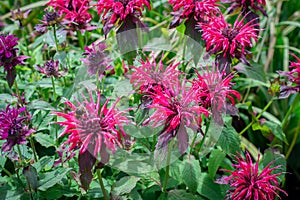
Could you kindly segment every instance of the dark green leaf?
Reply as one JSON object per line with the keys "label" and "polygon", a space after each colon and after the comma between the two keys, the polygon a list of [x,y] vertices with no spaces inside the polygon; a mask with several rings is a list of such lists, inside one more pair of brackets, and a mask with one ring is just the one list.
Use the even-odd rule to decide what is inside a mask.
{"label": "dark green leaf", "polygon": [[37,133],[34,137],[37,142],[38,142],[43,146],[49,148],[47,147],[55,146],[55,142],[54,138],[53,138],[49,135],[41,133]]}
{"label": "dark green leaf", "polygon": [[53,171],[49,172],[48,172],[44,174],[44,178],[43,178],[38,182],[40,183],[38,189],[44,191],[45,191],[61,181],[66,175],[70,169],[64,168],[59,168]]}
{"label": "dark green leaf", "polygon": [[288,144],[285,133],[283,131],[280,125],[275,123],[271,121],[268,121],[262,124],[266,126],[272,131],[272,133],[275,137],[281,141],[286,142],[284,143]]}
{"label": "dark green leaf", "polygon": [[214,178],[219,167],[226,155],[225,153],[217,149],[215,149],[211,152],[208,162],[208,172],[211,178],[214,179]]}
{"label": "dark green leaf", "polygon": [[189,193],[188,193],[184,190],[173,190],[169,192],[168,193],[168,200],[200,200],[204,198],[198,197],[196,198],[193,194]]}
{"label": "dark green leaf", "polygon": [[197,189],[197,192],[201,195],[211,200],[224,200],[224,192],[219,184],[214,183],[213,181],[207,173],[201,173],[199,181],[199,185]]}
{"label": "dark green leaf", "polygon": [[[270,166],[272,167],[279,166],[281,167],[273,171],[273,173],[278,173],[287,171],[286,170],[286,160],[284,155],[280,153],[273,149],[269,148],[264,153],[263,160],[262,158],[261,162],[263,165],[263,167],[265,167],[271,162],[275,162]],[[282,181],[285,175],[283,174],[279,176],[280,180],[281,181]]]}
{"label": "dark green leaf", "polygon": [[240,150],[240,140],[238,136],[238,134],[233,127],[229,126],[231,127],[225,127],[222,131],[222,133],[217,143],[217,146],[220,146],[224,152],[228,154],[233,153],[235,153]]}
{"label": "dark green leaf", "polygon": [[127,176],[122,178],[114,184],[113,194],[116,196],[121,196],[119,195],[127,194],[131,192],[133,188],[135,188],[136,185],[139,180],[139,178],[132,176]]}
{"label": "dark green leaf", "polygon": [[23,175],[24,175],[27,181],[27,185],[28,183],[30,187],[31,188],[35,191],[37,191],[38,184],[38,180],[37,171],[34,167],[29,165],[30,166],[24,167],[23,171]]}
{"label": "dark green leaf", "polygon": [[197,187],[198,187],[201,170],[200,165],[198,160],[191,156],[188,156],[190,157],[186,160],[185,160],[182,176],[183,181],[191,192],[195,193],[197,191]]}

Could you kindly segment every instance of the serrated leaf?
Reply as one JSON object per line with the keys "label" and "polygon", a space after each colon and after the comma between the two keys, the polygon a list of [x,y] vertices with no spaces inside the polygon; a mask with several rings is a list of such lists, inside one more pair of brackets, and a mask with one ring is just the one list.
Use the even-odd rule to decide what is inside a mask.
{"label": "serrated leaf", "polygon": [[[284,155],[282,154],[281,154],[273,149],[269,148],[270,149],[265,150],[264,155],[261,161],[261,162],[264,168],[265,167],[271,162],[274,162],[270,167],[280,166],[280,168],[274,170],[273,173],[278,173],[287,171],[286,170],[286,160]],[[286,174],[283,174],[279,176],[280,182],[282,181],[285,175]]]}
{"label": "serrated leaf", "polygon": [[272,131],[272,133],[275,137],[281,141],[286,142],[284,143],[288,144],[285,133],[283,131],[281,126],[280,125],[270,121],[268,121],[262,124],[266,126]]}
{"label": "serrated leaf", "polygon": [[113,194],[116,196],[120,196],[121,195],[130,193],[133,188],[135,188],[137,182],[141,179],[133,176],[127,176],[122,178],[114,184]]}
{"label": "serrated leaf", "polygon": [[218,169],[226,155],[225,153],[217,149],[214,149],[211,153],[209,157],[208,164],[208,172],[211,178],[214,179],[215,176]]}
{"label": "serrated leaf", "polygon": [[39,172],[43,169],[49,170],[50,169],[51,169],[54,163],[54,159],[53,157],[45,156],[43,157],[37,162],[32,165],[36,168],[37,172]]}
{"label": "serrated leaf", "polygon": [[38,142],[43,146],[49,148],[47,147],[55,146],[55,142],[54,138],[53,138],[49,135],[41,133],[37,133],[34,137],[37,142]]}
{"label": "serrated leaf", "polygon": [[238,152],[240,148],[240,140],[238,134],[233,127],[229,126],[231,127],[225,127],[222,131],[222,133],[217,143],[217,146],[220,146],[224,152],[228,154]]}
{"label": "serrated leaf", "polygon": [[197,192],[208,199],[213,200],[224,200],[224,192],[219,184],[213,182],[213,181],[207,173],[201,173],[199,181],[199,185],[197,189]]}
{"label": "serrated leaf", "polygon": [[198,198],[198,197],[196,198],[193,194],[189,193],[186,192],[188,191],[182,190],[173,190],[169,192],[168,193],[168,200],[194,200],[201,199],[203,198]]}
{"label": "serrated leaf", "polygon": [[197,190],[198,185],[201,171],[200,165],[198,160],[191,156],[188,156],[190,157],[186,160],[185,160],[182,176],[183,181],[191,192],[195,193]]}
{"label": "serrated leaf", "polygon": [[33,100],[27,107],[30,111],[30,109],[43,110],[48,110],[53,111],[55,110],[48,102],[40,100]]}
{"label": "serrated leaf", "polygon": [[43,173],[44,177],[39,181],[39,185],[41,185],[37,188],[42,191],[45,191],[61,181],[66,175],[70,169],[64,168],[59,168],[55,170],[54,171],[48,172],[44,174]]}

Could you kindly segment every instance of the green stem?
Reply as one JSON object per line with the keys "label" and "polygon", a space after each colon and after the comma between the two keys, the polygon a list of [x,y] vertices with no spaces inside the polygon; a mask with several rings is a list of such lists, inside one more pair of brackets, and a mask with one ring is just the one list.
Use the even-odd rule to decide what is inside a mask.
{"label": "green stem", "polygon": [[[20,93],[17,82],[15,79],[14,83],[16,91],[16,93],[18,97],[19,102],[22,103],[22,101]],[[22,104],[21,106],[23,106]]]}
{"label": "green stem", "polygon": [[239,134],[240,135],[241,135],[247,131],[255,122],[257,122],[264,112],[270,107],[274,100],[274,98],[272,98],[269,102],[263,109],[261,112],[256,118],[252,119],[251,123],[246,126]]}
{"label": "green stem", "polygon": [[52,85],[53,89],[53,101],[55,102],[57,97],[56,96],[56,90],[55,85],[54,78],[55,77],[51,76]]}
{"label": "green stem", "polygon": [[109,200],[108,196],[106,192],[102,178],[102,176],[99,168],[97,171],[97,174],[99,182],[102,192],[104,196],[104,198],[105,200]]}
{"label": "green stem", "polygon": [[5,168],[3,167],[5,166],[1,167],[2,171],[3,171],[11,178],[13,175]]}
{"label": "green stem", "polygon": [[77,30],[77,35],[79,43],[79,45],[82,50],[84,50],[84,41],[83,36],[80,30]]}
{"label": "green stem", "polygon": [[56,30],[56,26],[54,24],[53,27],[54,38],[55,42],[56,48],[57,53],[59,49],[58,48],[58,42]]}
{"label": "green stem", "polygon": [[21,150],[19,145],[17,143],[16,147],[17,145],[17,149],[20,157],[20,163],[23,163],[23,158]]}
{"label": "green stem", "polygon": [[167,157],[166,170],[166,171],[163,184],[163,192],[166,192],[167,185],[169,177],[170,159],[171,160],[172,144],[172,142],[169,142]]}
{"label": "green stem", "polygon": [[289,109],[284,118],[282,122],[282,128],[284,129],[286,126],[288,122],[288,120],[290,116],[294,110],[295,108],[299,103],[300,98],[300,94],[297,94],[297,95],[293,101],[292,104]]}
{"label": "green stem", "polygon": [[[296,129],[293,139],[289,148],[286,154],[286,159],[288,159],[293,149],[293,148],[295,145],[300,131],[300,127],[299,125]],[[300,120],[299,121],[300,123]]]}
{"label": "green stem", "polygon": [[33,139],[32,140],[32,136],[29,137],[29,138],[31,146],[33,150],[34,158],[35,162],[38,162],[37,153],[36,155],[36,150]]}

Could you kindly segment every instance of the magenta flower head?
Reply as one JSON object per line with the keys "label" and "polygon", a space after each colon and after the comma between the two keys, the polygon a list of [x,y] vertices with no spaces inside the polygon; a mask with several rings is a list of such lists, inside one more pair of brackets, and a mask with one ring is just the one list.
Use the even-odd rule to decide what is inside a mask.
{"label": "magenta flower head", "polygon": [[194,91],[187,87],[185,80],[182,84],[178,81],[176,86],[170,87],[162,92],[160,89],[154,88],[152,99],[153,99],[152,105],[148,106],[150,108],[155,109],[155,111],[150,117],[147,121],[152,123],[154,127],[164,126],[158,139],[157,149],[166,147],[171,138],[177,136],[178,142],[178,147],[181,153],[185,152],[188,146],[188,136],[186,128],[187,126],[196,132],[199,130],[201,123],[201,118],[203,113],[206,117],[210,113],[203,107],[195,103]]}
{"label": "magenta flower head", "polygon": [[292,54],[292,55],[296,60],[296,62],[291,62],[290,67],[292,70],[289,72],[279,71],[278,73],[283,76],[284,76],[288,79],[289,85],[281,85],[280,88],[280,98],[286,98],[291,94],[300,92],[300,57],[299,59],[296,55]]}
{"label": "magenta flower head", "polygon": [[251,22],[244,24],[245,15],[241,20],[241,15],[239,15],[234,24],[233,27],[225,21],[224,17],[222,15],[219,17],[213,17],[209,23],[199,23],[202,30],[202,37],[206,42],[206,49],[209,55],[213,54],[217,55],[216,58],[216,64],[222,72],[225,68],[227,71],[231,64],[232,59],[236,58],[242,62],[249,65],[250,63],[246,60],[246,55],[250,53],[245,49],[248,47],[252,47],[252,43],[251,39],[258,41],[257,29],[255,27],[256,25]]}
{"label": "magenta flower head", "polygon": [[[27,119],[28,121],[28,117],[29,116],[25,115],[26,109],[25,107],[19,108],[12,107],[8,105],[5,110],[1,110],[0,113],[0,140],[6,140],[2,147],[2,151],[5,152],[11,151],[14,145],[19,144],[26,144],[26,138],[33,133],[34,129],[29,129],[27,125],[25,123]],[[23,112],[23,117],[22,115]]]}
{"label": "magenta flower head", "polygon": [[272,168],[270,167],[274,162],[269,163],[260,173],[258,164],[259,162],[259,156],[256,164],[253,164],[251,157],[247,151],[245,160],[241,155],[236,156],[237,164],[233,164],[235,171],[223,170],[232,174],[224,179],[227,181],[233,189],[230,193],[230,199],[235,200],[274,200],[276,196],[279,198],[281,197],[276,193],[279,191],[283,193],[287,196],[288,195],[286,192],[279,188],[279,183],[277,177],[283,173],[275,173],[277,174],[272,173],[274,170],[280,168],[280,165]]}
{"label": "magenta flower head", "polygon": [[18,48],[16,48],[16,45],[18,45],[18,39],[13,35],[9,35],[11,34],[6,35],[0,34],[0,66],[4,66],[4,71],[8,72],[6,78],[10,88],[13,84],[16,76],[16,71],[15,66],[18,65],[24,65],[24,60],[30,57],[26,56],[17,56]]}
{"label": "magenta flower head", "polygon": [[84,101],[80,102],[80,101],[76,99],[77,105],[75,105],[68,100],[65,104],[72,110],[67,114],[60,112],[55,112],[56,115],[65,118],[66,121],[57,123],[67,128],[65,130],[60,137],[61,137],[67,134],[68,136],[67,144],[71,144],[69,150],[72,150],[79,146],[80,154],[81,154],[88,150],[96,157],[100,154],[102,158],[108,156],[106,150],[107,149],[113,153],[117,150],[117,146],[121,146],[121,138],[125,136],[125,134],[122,125],[123,124],[128,122],[127,118],[123,116],[124,112],[118,111],[115,107],[119,100],[117,100],[109,109],[108,107],[109,99],[101,106],[100,102],[101,94],[97,91],[96,101],[95,103],[94,99],[92,92],[89,92],[89,100],[83,95]]}
{"label": "magenta flower head", "polygon": [[[234,77],[232,73],[223,78],[226,74],[225,75],[225,71],[221,72],[214,67],[210,71],[207,66],[207,70],[202,70],[202,74],[197,72],[198,77],[192,81],[192,88],[195,93],[196,97],[196,101],[202,106],[207,109],[212,110],[214,120],[219,124],[223,123],[222,122],[221,113],[225,113],[228,110],[233,110],[231,109],[227,109],[228,107],[232,108],[235,104],[235,99],[240,100],[240,96],[239,92],[231,89],[233,83],[231,83],[232,78]],[[227,104],[227,99],[229,99],[231,104]],[[234,115],[234,113],[228,113]]]}
{"label": "magenta flower head", "polygon": [[63,76],[63,73],[59,72],[59,61],[55,61],[52,59],[47,61],[46,61],[45,65],[42,67],[38,65],[37,64],[36,69],[40,72],[44,74],[48,77],[54,76],[55,77],[59,77]]}
{"label": "magenta flower head", "polygon": [[[99,16],[100,14],[104,22],[104,28],[103,26],[104,33],[106,36],[117,22],[117,26],[122,26],[118,29],[126,30],[130,29],[134,29],[138,27],[141,28],[145,28],[146,26],[147,25],[143,24],[139,18],[141,16],[145,5],[149,10],[151,9],[149,0],[98,0],[98,4],[97,4]],[[125,29],[123,28],[126,27]]]}
{"label": "magenta flower head", "polygon": [[90,0],[50,0],[47,4],[48,6],[52,6],[60,15],[64,15],[65,22],[62,23],[67,24],[72,28],[72,29],[84,31],[94,29],[93,27],[87,25],[92,20],[92,16],[88,11],[90,8]]}
{"label": "magenta flower head", "polygon": [[113,60],[109,58],[105,52],[105,51],[107,47],[105,43],[103,42],[97,43],[99,44],[92,43],[91,47],[85,47],[85,52],[82,54],[86,56],[86,58],[81,59],[85,64],[87,67],[87,71],[90,76],[98,75],[100,79],[105,76],[105,71],[107,71],[113,68],[113,66],[109,64],[109,63]]}
{"label": "magenta flower head", "polygon": [[219,13],[219,9],[217,6],[216,2],[220,0],[184,0],[186,1],[178,0],[169,0],[169,3],[174,6],[173,7],[174,12],[172,12],[173,17],[174,16],[173,20],[170,25],[171,29],[181,24],[182,21],[186,19],[188,21],[193,20],[197,22],[204,22],[210,19],[206,17],[211,17],[218,14]]}

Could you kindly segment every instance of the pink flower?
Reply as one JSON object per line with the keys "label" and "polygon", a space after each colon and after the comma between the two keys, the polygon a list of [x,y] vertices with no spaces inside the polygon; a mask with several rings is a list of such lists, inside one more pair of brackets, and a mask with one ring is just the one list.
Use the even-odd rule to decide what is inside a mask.
{"label": "pink flower", "polygon": [[126,136],[121,125],[128,122],[127,118],[123,116],[123,112],[117,110],[115,107],[118,102],[118,99],[109,109],[108,106],[109,100],[106,101],[102,107],[100,103],[101,94],[97,91],[97,98],[95,104],[92,92],[89,92],[90,99],[89,100],[83,95],[84,101],[81,102],[76,99],[77,105],[75,105],[68,100],[65,104],[72,110],[67,114],[60,112],[55,112],[56,115],[65,118],[66,121],[57,123],[66,128],[60,137],[61,137],[67,134],[69,135],[66,143],[71,145],[70,146],[69,150],[72,150],[76,148],[80,148],[80,154],[82,154],[87,150],[96,157],[100,152],[101,158],[103,158],[108,156],[106,149],[110,150],[113,154],[116,150],[117,146],[121,146],[120,138]]}
{"label": "pink flower", "polygon": [[155,87],[152,98],[153,100],[152,105],[147,107],[155,109],[155,111],[150,117],[148,121],[152,123],[154,127],[164,126],[159,137],[157,145],[157,149],[166,146],[171,138],[177,136],[179,143],[179,149],[181,153],[184,153],[188,145],[188,137],[186,127],[188,127],[195,131],[199,130],[201,122],[201,114],[208,116],[209,112],[201,106],[196,104],[194,100],[195,99],[194,95],[195,95],[194,91],[189,88],[185,85],[185,80],[182,84],[178,81],[176,86],[170,87],[163,92]]}
{"label": "pink flower", "polygon": [[195,90],[197,100],[203,107],[207,108],[214,107],[219,112],[221,112],[220,107],[226,103],[226,99],[229,99],[232,105],[235,105],[235,98],[240,101],[240,94],[236,91],[231,89],[232,85],[231,81],[234,76],[231,74],[227,75],[224,79],[225,71],[221,72],[213,67],[212,71],[210,71],[207,66],[207,71],[203,70],[201,75],[198,71],[197,73],[198,77],[192,81],[193,87],[194,92]]}
{"label": "pink flower", "polygon": [[[146,6],[149,10],[151,9],[150,4],[148,0],[98,0],[98,4],[97,4],[99,16],[100,14],[101,16],[104,21],[104,33],[106,36],[113,27],[116,22],[119,26],[122,23],[129,23],[134,25],[134,26],[138,25],[140,28],[144,28],[146,26],[140,21],[139,17],[142,16],[142,11],[144,10],[144,6]],[[130,27],[132,28],[130,29],[134,28],[136,27]]]}
{"label": "pink flower", "polygon": [[199,23],[202,30],[202,37],[206,42],[206,49],[210,55],[215,54],[217,55],[217,59],[216,63],[225,65],[226,70],[228,65],[230,65],[233,58],[239,59],[240,61],[249,65],[250,63],[246,60],[246,55],[250,53],[245,49],[248,47],[252,47],[252,43],[251,39],[257,41],[258,37],[257,33],[258,29],[254,28],[258,25],[252,23],[252,21],[244,24],[245,15],[241,20],[241,15],[237,18],[233,26],[227,23],[222,15],[218,17],[211,18],[210,23]]}
{"label": "pink flower", "polygon": [[158,62],[157,64],[153,55],[151,62],[147,57],[146,61],[142,60],[143,59],[140,60],[141,66],[137,67],[134,66],[130,67],[136,70],[132,73],[131,77],[130,82],[135,88],[139,87],[141,94],[148,94],[154,91],[153,90],[153,89],[158,87],[162,89],[175,86],[177,84],[179,76],[181,73],[180,71],[176,69],[180,63],[173,63],[168,66],[164,67],[164,66],[161,59],[159,63]]}
{"label": "pink flower", "polygon": [[217,6],[216,2],[220,0],[184,0],[186,1],[178,0],[169,0],[169,3],[174,6],[173,7],[174,12],[171,14],[175,17],[171,23],[171,28],[178,26],[184,19],[188,19],[192,18],[196,21],[201,22],[207,21],[207,17],[209,16],[213,16],[219,13],[220,10]]}
{"label": "pink flower", "polygon": [[88,11],[90,8],[89,4],[91,0],[50,0],[46,5],[51,6],[58,11],[60,15],[65,15],[65,20],[67,20],[70,27],[81,30],[89,30],[94,29],[91,27],[87,24],[91,21],[92,17],[92,16]]}
{"label": "pink flower", "polygon": [[19,108],[10,108],[10,105],[8,105],[5,110],[1,110],[0,113],[0,140],[6,140],[2,147],[2,151],[6,152],[11,150],[15,144],[26,144],[26,138],[33,133],[34,129],[29,129],[25,122],[28,118],[27,116],[21,116],[22,113],[26,112],[26,108],[24,107],[17,109]]}
{"label": "pink flower", "polygon": [[86,56],[86,58],[81,59],[86,65],[88,74],[92,76],[98,74],[98,75],[100,79],[105,76],[105,71],[109,70],[113,68],[113,66],[108,64],[113,60],[106,55],[105,50],[107,48],[105,43],[97,43],[99,44],[92,43],[91,49],[90,47],[85,47],[85,52],[82,54]]}
{"label": "pink flower", "polygon": [[232,174],[224,180],[229,182],[230,186],[234,188],[230,195],[232,200],[273,200],[276,196],[280,198],[276,191],[282,192],[287,196],[288,194],[277,186],[279,186],[279,183],[277,177],[283,173],[272,174],[273,170],[280,168],[280,166],[278,166],[271,168],[270,167],[274,162],[269,163],[259,174],[259,169],[258,165],[259,161],[259,156],[258,161],[253,165],[252,160],[248,152],[246,154],[246,160],[240,155],[236,156],[237,164],[233,164],[235,171],[223,170]]}
{"label": "pink flower", "polygon": [[16,71],[15,66],[20,65],[25,65],[24,60],[30,57],[26,56],[17,56],[18,50],[19,49],[15,47],[19,44],[18,43],[19,38],[17,38],[13,35],[7,34],[9,35],[0,34],[0,67],[4,65],[4,71],[8,72],[7,73],[6,80],[7,78],[8,85],[11,87],[13,85],[16,75]]}

